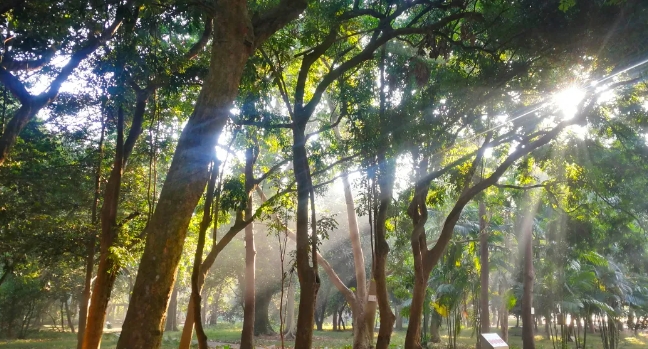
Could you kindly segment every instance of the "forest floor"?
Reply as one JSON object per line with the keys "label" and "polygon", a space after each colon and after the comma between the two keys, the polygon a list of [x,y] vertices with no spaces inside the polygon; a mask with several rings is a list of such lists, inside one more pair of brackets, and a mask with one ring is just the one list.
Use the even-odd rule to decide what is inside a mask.
{"label": "forest floor", "polygon": [[[42,331],[31,334],[28,339],[22,340],[0,341],[0,349],[76,349],[76,338],[75,334],[49,331]],[[206,333],[210,341],[210,347],[225,349],[237,349],[240,338],[240,325],[220,324],[218,326],[206,328]],[[352,334],[350,330],[339,332],[326,330],[314,332],[314,348],[341,349],[351,348],[352,342]],[[623,334],[618,349],[639,349],[648,347],[648,334],[642,333],[637,336],[630,334]],[[457,339],[458,349],[473,349],[475,345],[475,338],[471,337],[472,328],[465,328]],[[280,336],[265,336],[257,339],[257,348],[281,348]],[[178,347],[179,331],[165,332],[162,349],[174,349]],[[511,328],[509,342],[511,349],[522,349],[521,328]],[[101,348],[115,348],[119,329],[114,329],[104,335]],[[395,331],[392,338],[390,347],[394,349],[402,348],[405,336],[405,331]],[[600,336],[589,334],[587,341],[587,349],[603,349]],[[552,342],[541,335],[536,335],[536,349],[554,349]],[[434,344],[427,348],[433,349],[447,348],[448,334],[444,334],[442,343]],[[286,340],[285,344],[287,348],[292,348],[295,342]],[[576,347],[570,342],[569,349]],[[196,344],[191,348],[197,348]]]}

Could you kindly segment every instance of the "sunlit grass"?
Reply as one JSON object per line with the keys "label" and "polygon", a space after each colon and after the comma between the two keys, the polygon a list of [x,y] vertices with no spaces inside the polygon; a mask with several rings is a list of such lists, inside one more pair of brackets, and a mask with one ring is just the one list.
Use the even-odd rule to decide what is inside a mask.
{"label": "sunlit grass", "polygon": [[[31,334],[29,339],[21,340],[0,340],[0,349],[72,349],[76,347],[76,335],[69,333],[64,333],[49,331],[45,331]],[[352,332],[349,328],[345,331],[332,331],[330,326],[324,326],[324,331],[313,331],[313,348],[322,349],[338,349],[349,348],[352,344]],[[219,349],[231,344],[234,349],[240,341],[241,323],[235,324],[224,323],[216,326],[210,326],[205,329],[210,342],[220,344]],[[619,349],[639,349],[648,347],[648,338],[646,334],[641,334],[634,336],[630,333],[625,333],[619,344]],[[473,349],[475,345],[475,339],[471,328],[464,328],[457,339],[458,349]],[[173,331],[164,333],[162,349],[178,348],[181,331]],[[511,349],[522,349],[521,328],[512,327],[509,331],[509,344]],[[256,343],[258,348],[264,348],[272,346],[280,347],[279,335],[257,338]],[[536,341],[536,349],[554,349],[552,342],[544,336],[540,327],[535,337]],[[402,349],[405,337],[405,330],[401,331],[394,331],[391,341],[390,348],[395,349]],[[588,334],[586,349],[603,349],[599,334]],[[115,348],[117,337],[112,333],[108,333],[104,335],[101,348]],[[448,337],[444,327],[441,331],[442,342],[434,344],[430,343],[428,349],[443,349],[447,348]],[[287,348],[294,348],[294,341],[286,339],[285,344]],[[568,348],[575,348],[574,343],[569,343]],[[194,343],[191,348],[198,348]]]}

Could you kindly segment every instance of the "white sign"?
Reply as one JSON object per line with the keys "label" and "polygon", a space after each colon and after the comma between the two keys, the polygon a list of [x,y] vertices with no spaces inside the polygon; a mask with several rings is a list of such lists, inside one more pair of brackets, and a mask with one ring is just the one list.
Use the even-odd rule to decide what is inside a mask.
{"label": "white sign", "polygon": [[369,295],[368,298],[368,302],[377,302],[377,298],[376,295]]}
{"label": "white sign", "polygon": [[488,342],[492,348],[507,348],[509,347],[507,343],[503,340],[501,338],[497,333],[482,333],[482,338]]}

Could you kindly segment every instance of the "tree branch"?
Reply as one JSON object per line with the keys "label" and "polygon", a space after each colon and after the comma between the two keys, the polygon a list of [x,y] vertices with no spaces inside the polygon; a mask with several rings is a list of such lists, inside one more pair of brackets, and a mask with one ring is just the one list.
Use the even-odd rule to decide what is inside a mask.
{"label": "tree branch", "polygon": [[278,4],[272,8],[261,13],[257,13],[253,16],[252,21],[255,38],[255,46],[259,47],[273,34],[278,30],[282,28],[288,23],[297,18],[307,7],[307,0],[280,0]]}
{"label": "tree branch", "polygon": [[185,59],[190,60],[194,58],[203,50],[210,38],[212,34],[213,28],[213,16],[207,16],[205,23],[205,28],[200,38],[190,49],[184,56]]}
{"label": "tree branch", "polygon": [[273,166],[266,172],[258,178],[254,180],[254,184],[255,186],[259,184],[263,181],[268,177],[277,171],[284,165],[293,160],[290,158],[286,158]]}

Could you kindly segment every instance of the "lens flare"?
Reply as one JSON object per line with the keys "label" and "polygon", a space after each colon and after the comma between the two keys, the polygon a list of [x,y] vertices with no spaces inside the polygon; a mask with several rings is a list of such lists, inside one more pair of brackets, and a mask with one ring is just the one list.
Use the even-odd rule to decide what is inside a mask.
{"label": "lens flare", "polygon": [[564,119],[570,119],[574,117],[578,111],[578,106],[585,96],[585,91],[582,89],[575,86],[572,86],[558,92],[552,96],[552,100],[553,104],[561,110]]}

